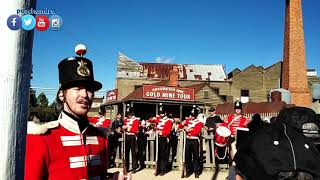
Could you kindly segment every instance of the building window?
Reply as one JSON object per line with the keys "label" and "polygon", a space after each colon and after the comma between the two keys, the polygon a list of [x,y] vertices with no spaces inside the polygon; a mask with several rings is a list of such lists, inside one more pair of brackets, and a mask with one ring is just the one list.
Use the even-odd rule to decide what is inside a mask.
{"label": "building window", "polygon": [[217,94],[219,95],[219,88],[215,87],[213,87],[213,91]]}
{"label": "building window", "polygon": [[241,90],[241,96],[248,97],[249,97],[249,90]]}
{"label": "building window", "polygon": [[191,69],[188,71],[193,72],[193,69]]}
{"label": "building window", "polygon": [[209,91],[207,90],[203,90],[203,93],[204,99],[208,99],[209,97]]}
{"label": "building window", "polygon": [[223,102],[227,102],[227,97],[228,96],[224,95],[219,96],[225,101]]}
{"label": "building window", "polygon": [[135,90],[143,86],[141,85],[134,85],[134,88]]}

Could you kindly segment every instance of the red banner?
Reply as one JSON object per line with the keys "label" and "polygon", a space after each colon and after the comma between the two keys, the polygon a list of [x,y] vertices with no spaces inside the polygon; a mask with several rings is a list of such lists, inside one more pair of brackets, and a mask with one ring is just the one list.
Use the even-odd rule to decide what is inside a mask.
{"label": "red banner", "polygon": [[117,99],[117,89],[109,91],[106,93],[106,100],[107,102],[116,101]]}
{"label": "red banner", "polygon": [[194,101],[194,89],[188,88],[171,87],[165,86],[159,86],[147,85],[143,85],[143,98],[152,99],[170,100],[183,101]]}

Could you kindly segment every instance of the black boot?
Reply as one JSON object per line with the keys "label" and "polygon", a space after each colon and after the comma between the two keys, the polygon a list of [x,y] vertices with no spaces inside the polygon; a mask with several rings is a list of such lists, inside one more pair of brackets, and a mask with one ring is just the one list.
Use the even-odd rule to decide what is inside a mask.
{"label": "black boot", "polygon": [[193,172],[191,171],[187,171],[186,174],[185,178],[187,178],[191,176]]}
{"label": "black boot", "polygon": [[196,170],[195,174],[195,178],[199,178],[199,174]]}

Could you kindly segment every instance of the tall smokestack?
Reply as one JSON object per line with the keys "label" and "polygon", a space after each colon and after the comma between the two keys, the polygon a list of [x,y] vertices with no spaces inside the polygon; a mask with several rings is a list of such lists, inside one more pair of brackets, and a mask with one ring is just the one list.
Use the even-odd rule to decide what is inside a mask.
{"label": "tall smokestack", "polygon": [[306,61],[304,39],[303,21],[302,12],[302,5],[301,0],[286,0],[285,28],[284,41],[284,50],[282,72],[282,88],[289,90],[291,93],[291,103],[298,106],[311,107],[311,95],[308,86],[307,74]]}

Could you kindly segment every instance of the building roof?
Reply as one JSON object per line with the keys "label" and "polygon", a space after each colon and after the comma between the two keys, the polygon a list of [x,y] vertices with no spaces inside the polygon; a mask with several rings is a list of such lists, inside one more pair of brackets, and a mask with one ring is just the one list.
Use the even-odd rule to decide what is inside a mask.
{"label": "building roof", "polygon": [[250,69],[255,69],[259,72],[264,73],[268,72],[268,71],[280,63],[282,62],[280,61],[278,62],[273,64],[266,68],[264,68],[261,66],[256,66],[252,64],[247,67],[244,69],[242,71],[237,68],[233,70],[233,71],[228,74],[229,77],[227,78],[231,79],[237,76]]}
{"label": "building roof", "polygon": [[187,80],[214,81],[224,81],[227,77],[223,65],[217,64],[183,64],[163,63],[159,63],[137,62],[129,58],[125,55],[119,52],[117,71],[117,78],[135,78],[162,79],[168,79],[169,72],[175,64],[178,66],[179,74],[179,79]]}

